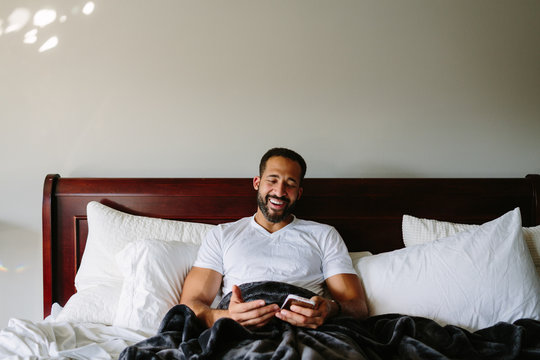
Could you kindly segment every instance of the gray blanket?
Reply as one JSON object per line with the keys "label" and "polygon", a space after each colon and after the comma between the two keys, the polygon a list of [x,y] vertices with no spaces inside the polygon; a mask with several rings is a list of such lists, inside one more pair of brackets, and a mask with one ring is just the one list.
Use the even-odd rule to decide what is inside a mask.
{"label": "gray blanket", "polygon": [[[259,330],[247,329],[231,319],[225,318],[219,320],[209,329],[204,327],[189,308],[183,305],[177,305],[168,312],[162,321],[157,335],[125,349],[120,356],[120,360],[137,359],[250,359],[254,360],[271,359],[490,359],[540,359],[540,322],[528,319],[519,320],[513,324],[503,323],[472,333],[455,326],[440,326],[429,319],[393,314],[372,317],[360,322],[348,317],[338,317],[330,319],[316,330],[293,326],[276,318]],[[264,299],[269,303],[281,304],[289,292],[309,298],[313,293],[287,284],[271,282],[261,282],[241,285],[244,300]],[[229,294],[220,303],[221,308],[228,308]]]}

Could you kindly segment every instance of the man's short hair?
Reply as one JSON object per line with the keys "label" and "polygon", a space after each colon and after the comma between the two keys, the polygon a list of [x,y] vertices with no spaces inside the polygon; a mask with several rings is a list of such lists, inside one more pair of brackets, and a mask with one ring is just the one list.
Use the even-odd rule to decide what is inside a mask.
{"label": "man's short hair", "polygon": [[300,165],[301,169],[301,177],[300,182],[302,182],[306,173],[307,167],[305,160],[296,152],[292,150],[285,148],[276,147],[269,150],[265,153],[261,159],[259,167],[259,174],[261,177],[266,167],[267,162],[271,157],[280,156],[289,159],[296,162]]}

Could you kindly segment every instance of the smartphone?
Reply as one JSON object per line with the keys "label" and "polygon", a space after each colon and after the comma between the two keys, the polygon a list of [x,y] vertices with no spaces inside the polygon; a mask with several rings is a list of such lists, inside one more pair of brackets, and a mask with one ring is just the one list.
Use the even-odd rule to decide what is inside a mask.
{"label": "smartphone", "polygon": [[280,309],[284,309],[289,310],[291,305],[296,305],[309,308],[314,308],[315,306],[315,302],[309,299],[292,294],[289,294]]}

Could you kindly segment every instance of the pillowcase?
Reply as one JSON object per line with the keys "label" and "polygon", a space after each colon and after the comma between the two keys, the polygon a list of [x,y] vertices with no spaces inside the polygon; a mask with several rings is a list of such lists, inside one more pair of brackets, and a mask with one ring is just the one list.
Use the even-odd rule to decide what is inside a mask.
{"label": "pillowcase", "polygon": [[[435,220],[418,218],[408,215],[404,215],[402,222],[403,241],[406,247],[433,241],[442,238],[458,233],[462,231],[477,229],[479,225],[460,224]],[[538,274],[540,274],[540,225],[533,227],[522,227],[523,235],[534,262]]]}
{"label": "pillowcase", "polygon": [[[93,201],[87,204],[88,236],[80,267],[75,277],[75,285],[77,292],[73,301],[68,301],[64,307],[63,320],[68,321],[94,322],[112,325],[118,304],[119,295],[113,296],[109,289],[116,288],[118,293],[122,287],[124,276],[117,265],[115,257],[128,243],[140,240],[151,239],[160,239],[166,241],[177,241],[194,244],[200,244],[206,233],[214,225],[159,219],[133,215],[122,212]],[[100,310],[89,314],[88,309],[99,308]]]}
{"label": "pillowcase", "polygon": [[199,245],[183,243],[176,241],[144,240],[130,243],[116,255],[116,261],[125,277],[119,299],[118,309],[114,318],[113,325],[142,330],[148,332],[156,333],[162,318],[170,308],[179,303],[184,280],[197,257]]}
{"label": "pillowcase", "polygon": [[349,252],[349,257],[350,255],[353,264],[363,257],[373,255],[371,252],[367,251],[363,251],[361,252]]}
{"label": "pillowcase", "polygon": [[104,323],[103,324],[111,325],[116,311],[122,285],[120,281],[118,283],[99,286],[93,286],[77,292],[71,296],[55,319],[55,321]]}
{"label": "pillowcase", "polygon": [[475,229],[459,233],[441,240],[362,258],[354,264],[363,282],[367,297],[370,315],[376,315],[388,313],[398,313],[429,318],[443,324],[453,324],[472,331],[490,326],[500,321],[512,322],[521,318],[540,319],[540,279],[537,275],[530,255],[523,239],[519,207],[495,220],[484,224]]}

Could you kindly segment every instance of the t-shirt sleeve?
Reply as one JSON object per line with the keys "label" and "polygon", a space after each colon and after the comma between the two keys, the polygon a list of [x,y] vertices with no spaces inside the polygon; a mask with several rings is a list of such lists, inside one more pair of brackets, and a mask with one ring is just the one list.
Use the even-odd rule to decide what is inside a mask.
{"label": "t-shirt sleeve", "polygon": [[339,274],[356,274],[346,246],[341,236],[335,228],[331,227],[327,235],[324,239],[322,244],[323,254],[322,268],[323,274],[325,280],[330,277]]}
{"label": "t-shirt sleeve", "polygon": [[222,233],[221,226],[217,226],[208,231],[198,252],[197,258],[193,265],[194,266],[213,270],[223,275],[224,274],[222,250],[222,243],[221,245]]}

